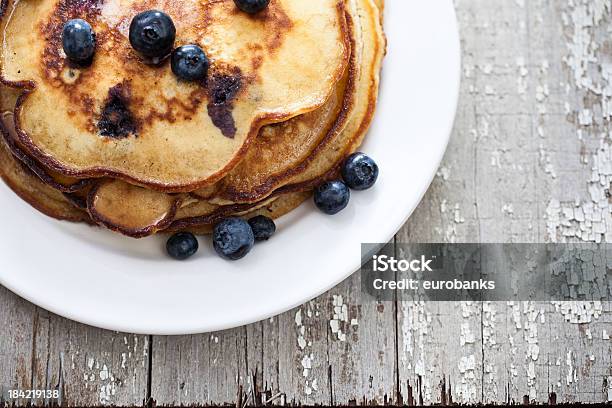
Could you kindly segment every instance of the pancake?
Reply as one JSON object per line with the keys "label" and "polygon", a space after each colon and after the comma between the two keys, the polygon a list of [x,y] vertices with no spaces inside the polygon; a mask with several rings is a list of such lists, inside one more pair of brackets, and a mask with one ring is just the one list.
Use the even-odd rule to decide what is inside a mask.
{"label": "pancake", "polygon": [[227,216],[232,216],[246,213],[247,212],[252,211],[270,204],[278,199],[278,197],[273,197],[257,203],[227,205],[223,206],[215,205],[203,200],[196,200],[189,205],[184,206],[179,209],[176,214],[175,221],[184,221],[189,220],[192,224],[201,223],[206,223],[211,219],[217,219],[220,215]]}
{"label": "pancake", "polygon": [[68,180],[64,179],[65,185],[54,179],[42,168],[17,147],[11,135],[14,131],[12,114],[20,91],[0,84],[0,138],[2,162],[0,166],[0,173],[8,186],[23,199],[42,212],[54,218],[73,221],[82,221],[88,215],[82,211],[75,211],[70,202],[61,192],[77,191],[82,188],[76,188],[79,183],[88,184],[78,180]]}
{"label": "pancake", "polygon": [[[100,182],[92,188],[87,196],[85,205],[91,217],[94,222],[111,230],[133,238],[141,238],[155,234],[173,225],[177,231],[180,225],[199,226],[209,224],[231,216],[239,216],[270,205],[274,202],[286,197],[273,197],[257,203],[218,206],[201,199],[197,199],[184,194],[168,194],[146,189],[129,184],[119,180],[106,180]],[[122,198],[117,201],[116,197]]]}
{"label": "pancake", "polygon": [[[318,185],[325,180],[338,177],[340,167],[345,158],[359,148],[371,124],[377,102],[382,62],[386,49],[386,41],[382,27],[382,16],[374,0],[350,0],[348,3],[350,20],[352,24],[356,43],[352,48],[351,60],[356,61],[355,72],[351,73],[347,87],[350,91],[345,97],[343,110],[327,134],[311,152],[307,159],[285,172],[282,181],[276,184],[277,194],[314,189]],[[244,202],[248,197],[244,195],[234,195],[236,189],[225,179],[220,183],[224,186],[216,193],[209,188],[197,191],[196,194],[204,198],[209,198],[214,203],[227,205],[233,201]],[[262,199],[263,194],[252,196],[251,199]],[[268,190],[263,189],[259,191],[271,194]],[[301,118],[295,118],[291,121],[297,121]]]}
{"label": "pancake", "polygon": [[[0,118],[6,131],[2,135],[7,148],[12,152],[13,156],[27,166],[42,182],[55,189],[67,193],[71,193],[83,190],[93,183],[94,179],[78,179],[66,176],[45,168],[36,160],[26,153],[17,141],[14,124],[14,115],[12,111],[4,110],[0,114]],[[0,86],[0,92],[6,87]]]}
{"label": "pancake", "polygon": [[[222,180],[213,186],[192,194],[199,199],[188,207],[190,218],[203,218],[221,206],[229,207],[235,204],[259,204],[296,171],[294,162],[304,161],[330,129],[337,122],[345,100],[352,97],[352,87],[349,87],[349,72],[354,72],[351,67],[337,86],[335,91],[321,108],[279,124],[264,127],[251,147],[244,161]],[[104,188],[95,188],[95,197],[90,196],[87,204],[88,210],[94,220],[110,229],[131,236],[140,237],[154,233],[164,226],[173,214],[176,199],[168,194],[135,187],[128,188],[128,184],[120,180],[104,181]],[[233,200],[218,199],[219,195],[230,196]],[[130,203],[127,205],[111,205],[111,203]],[[183,218],[189,217],[183,213]],[[343,119],[342,124],[347,122]]]}
{"label": "pancake", "polygon": [[[351,35],[351,55],[345,76],[323,108],[292,119],[280,125],[268,126],[261,131],[244,161],[215,186],[198,190],[193,194],[217,204],[226,205],[233,203],[245,203],[259,200],[271,194],[275,190],[289,183],[309,168],[317,155],[324,151],[327,145],[340,137],[355,109],[356,77],[360,73],[361,54],[357,48],[357,41],[361,41],[361,22],[356,14],[357,8],[352,2],[351,10],[347,10],[347,21]],[[329,120],[331,111],[335,114],[333,121]],[[275,168],[284,170],[274,173]],[[316,132],[323,133],[315,138]],[[308,150],[308,155],[300,155]]]}
{"label": "pancake", "polygon": [[[42,213],[50,217],[60,220],[75,222],[88,222],[88,216],[86,212],[78,210],[71,203],[62,193],[44,183],[25,166],[14,157],[3,140],[0,140],[0,176],[7,186],[23,200]],[[0,132],[4,130],[0,124]]]}
{"label": "pancake", "polygon": [[44,183],[60,191],[69,193],[81,190],[90,184],[90,180],[81,180],[64,176],[44,168],[41,164],[25,153],[25,152],[18,144],[15,132],[14,123],[14,112],[21,90],[16,88],[12,88],[0,83],[0,119],[3,123],[5,130],[2,135],[7,146],[15,157],[29,167],[31,171],[37,175]]}
{"label": "pancake", "polygon": [[[4,49],[1,60],[2,78],[25,89],[15,110],[19,142],[27,152],[49,169],[70,177],[113,177],[158,190],[170,192],[192,191],[218,181],[241,161],[262,125],[281,122],[318,108],[326,101],[345,70],[350,50],[342,0],[273,0],[266,11],[254,17],[238,11],[232,0],[211,1],[129,0],[39,0],[15,2],[3,19]],[[207,85],[178,82],[166,63],[158,67],[146,66],[132,50],[127,39],[127,26],[137,12],[152,8],[162,9],[172,16],[177,27],[177,44],[196,42],[205,48],[212,62]],[[82,69],[67,64],[60,47],[61,28],[66,20],[77,17],[87,19],[97,32],[98,48],[92,67]],[[101,125],[117,116],[127,125],[110,133]]]}
{"label": "pancake", "polygon": [[378,9],[382,17],[384,11],[385,1],[386,0],[374,0],[374,2]]}
{"label": "pancake", "polygon": [[[135,238],[140,238],[152,235],[168,227],[174,219],[179,208],[185,197],[181,195],[172,195],[142,188],[117,180],[109,180],[100,182],[92,188],[87,197],[86,205],[92,220],[98,224],[116,232]],[[116,197],[122,198],[118,201]]]}
{"label": "pancake", "polygon": [[214,186],[198,190],[194,194],[203,198],[211,199],[214,203],[223,204],[256,202],[263,199],[304,168],[316,147],[330,138],[328,135],[334,131],[341,131],[346,124],[348,111],[354,97],[353,84],[354,62],[350,62],[343,78],[336,87],[335,91],[321,108],[281,123],[264,127],[252,144],[243,161]]}
{"label": "pancake", "polygon": [[[350,113],[348,124],[342,132],[333,132],[333,139],[326,143],[320,144],[312,160],[308,162],[306,171],[292,179],[290,184],[275,191],[271,196],[280,198],[272,204],[276,210],[273,214],[276,217],[283,215],[295,208],[310,195],[310,191],[324,180],[338,177],[339,167],[346,157],[358,149],[367,133],[372,121],[378,96],[380,77],[380,71],[385,52],[386,41],[381,26],[382,17],[376,4],[371,0],[350,0],[350,14],[358,36],[357,44],[352,48],[359,62],[355,85],[357,93],[356,102]],[[217,218],[210,214],[203,217],[195,217],[180,219],[171,224],[170,230],[188,229],[195,232],[208,233]],[[292,200],[288,197],[299,198]]]}
{"label": "pancake", "polygon": [[[135,238],[141,238],[152,235],[166,228],[177,219],[184,219],[197,220],[201,223],[213,219],[218,219],[218,215],[230,216],[247,211],[253,210],[271,203],[277,197],[257,203],[221,206],[213,204],[206,200],[195,198],[185,194],[169,194],[147,189],[129,184],[120,180],[103,180],[95,183],[85,198],[85,207],[94,222],[111,230]],[[70,195],[78,200],[79,196]]]}
{"label": "pancake", "polygon": [[359,21],[360,33],[359,40],[354,50],[361,55],[357,56],[360,61],[356,84],[356,103],[350,117],[346,128],[325,145],[319,147],[318,151],[313,153],[315,157],[308,164],[308,168],[299,175],[295,177],[285,186],[277,190],[275,194],[281,194],[312,189],[325,180],[337,178],[339,174],[340,166],[346,158],[360,147],[371,125],[377,104],[382,63],[386,50],[386,41],[383,31],[380,12],[373,0],[351,0],[352,16],[357,16],[354,21]]}
{"label": "pancake", "polygon": [[164,233],[172,233],[180,231],[188,231],[196,234],[203,235],[212,233],[215,223],[229,216],[237,216],[245,219],[249,219],[258,215],[263,215],[273,219],[279,218],[287,214],[297,208],[312,195],[311,192],[303,192],[299,193],[291,193],[280,196],[264,205],[259,208],[253,208],[249,209],[245,208],[241,211],[236,211],[230,214],[226,213],[221,210],[210,214],[204,217],[194,218],[195,217],[182,218],[178,217]]}
{"label": "pancake", "polygon": [[20,89],[10,88],[0,83],[0,112],[13,112],[17,102],[20,93]]}

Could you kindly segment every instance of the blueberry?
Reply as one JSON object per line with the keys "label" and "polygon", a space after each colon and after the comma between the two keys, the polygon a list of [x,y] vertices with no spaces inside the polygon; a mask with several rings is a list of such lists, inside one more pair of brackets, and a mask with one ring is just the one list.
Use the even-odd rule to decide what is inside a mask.
{"label": "blueberry", "polygon": [[204,51],[198,45],[186,45],[173,50],[171,61],[171,67],[174,74],[181,79],[188,81],[196,81],[204,79],[206,77],[209,67],[209,61]]}
{"label": "blueberry", "polygon": [[247,255],[254,246],[255,238],[252,229],[246,221],[238,218],[228,218],[215,226],[213,234],[213,244],[216,251],[221,257],[230,260],[238,260]]}
{"label": "blueberry", "polygon": [[329,215],[334,215],[346,208],[350,199],[350,191],[346,184],[341,181],[330,181],[322,184],[315,190],[314,199],[316,206],[323,212]]}
{"label": "blueberry", "polygon": [[246,13],[253,14],[257,13],[263,10],[268,7],[270,0],[234,0],[234,2],[239,9]]}
{"label": "blueberry", "polygon": [[91,62],[95,53],[96,43],[95,34],[91,25],[86,21],[79,19],[74,19],[67,22],[64,26],[62,34],[62,43],[64,51],[69,60],[81,64],[86,64]]}
{"label": "blueberry", "polygon": [[171,18],[165,13],[155,10],[150,10],[141,13],[135,16],[131,23],[129,33],[129,39],[133,48],[144,56],[152,58],[161,58],[167,56],[172,50],[176,36],[176,28]]}
{"label": "blueberry", "polygon": [[354,153],[345,160],[342,170],[342,176],[345,182],[351,189],[358,190],[365,190],[371,188],[376,183],[379,173],[379,169],[376,163],[368,156],[363,153]]}
{"label": "blueberry", "polygon": [[190,233],[185,232],[181,232],[174,235],[168,240],[166,246],[168,254],[173,258],[179,260],[185,260],[191,257],[198,251],[199,247],[198,241],[194,235]]}
{"label": "blueberry", "polygon": [[273,220],[265,216],[260,215],[250,219],[248,222],[252,229],[256,241],[266,241],[272,237],[276,231],[276,226]]}

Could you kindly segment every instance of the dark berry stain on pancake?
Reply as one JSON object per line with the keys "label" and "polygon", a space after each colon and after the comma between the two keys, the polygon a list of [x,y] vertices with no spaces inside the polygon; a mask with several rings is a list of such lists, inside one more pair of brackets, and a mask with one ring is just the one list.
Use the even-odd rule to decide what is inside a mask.
{"label": "dark berry stain on pancake", "polygon": [[129,108],[130,100],[130,91],[129,84],[122,83],[113,87],[109,90],[109,94],[102,111],[98,123],[98,129],[101,135],[118,139],[126,138],[131,135],[137,135],[138,126],[136,121]]}
{"label": "dark berry stain on pancake", "polygon": [[222,134],[229,138],[233,138],[237,131],[234,118],[232,114],[233,106],[233,102],[235,98],[241,90],[243,80],[242,75],[239,69],[235,69],[233,74],[213,74],[208,80],[207,84],[209,96],[208,109],[208,113],[214,125],[221,130]]}

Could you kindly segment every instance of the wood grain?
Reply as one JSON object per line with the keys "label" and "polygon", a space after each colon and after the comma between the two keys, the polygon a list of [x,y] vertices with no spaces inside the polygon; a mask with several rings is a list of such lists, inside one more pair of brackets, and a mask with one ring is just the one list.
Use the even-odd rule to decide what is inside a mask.
{"label": "wood grain", "polygon": [[[0,391],[3,399],[11,388],[59,388],[63,405],[143,405],[148,398],[159,406],[202,404],[229,404],[237,406],[307,404],[407,404],[537,402],[612,402],[612,305],[589,302],[559,303],[543,302],[431,303],[397,302],[372,303],[362,297],[358,273],[326,294],[290,312],[256,324],[220,333],[178,337],[143,337],[108,332],[73,323],[43,311],[0,288]],[[450,146],[437,176],[419,208],[397,236],[396,242],[511,242],[612,241],[612,208],[609,191],[612,174],[610,123],[612,113],[612,44],[609,34],[612,21],[612,0],[539,0],[525,1],[455,0],[463,47],[463,73],[460,104]],[[27,401],[10,401],[19,407]]]}
{"label": "wood grain", "polygon": [[[143,405],[147,394],[147,383],[149,364],[149,349],[148,336],[137,336],[106,331],[76,323],[49,313],[20,299],[3,288],[0,288],[0,322],[3,328],[0,338],[0,388],[3,402],[21,407],[30,402],[37,405],[96,406],[101,404],[132,405]],[[10,389],[27,390],[34,389],[59,390],[59,399],[8,401],[8,393]]]}

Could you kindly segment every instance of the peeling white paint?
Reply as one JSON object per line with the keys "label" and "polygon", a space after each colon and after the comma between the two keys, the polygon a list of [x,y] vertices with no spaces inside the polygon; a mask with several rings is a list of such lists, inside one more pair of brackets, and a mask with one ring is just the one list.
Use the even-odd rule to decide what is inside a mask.
{"label": "peeling white paint", "polygon": [[348,305],[344,303],[344,298],[340,295],[333,295],[333,318],[329,322],[332,333],[336,335],[338,340],[342,341],[346,341],[347,337],[345,332],[343,330],[343,324],[348,323],[349,321],[348,309]]}
{"label": "peeling white paint", "polygon": [[603,304],[599,301],[592,302],[580,301],[564,301],[566,302],[552,301],[556,311],[562,315],[567,322],[574,324],[585,324],[593,322],[595,320],[599,319],[603,312]]}

